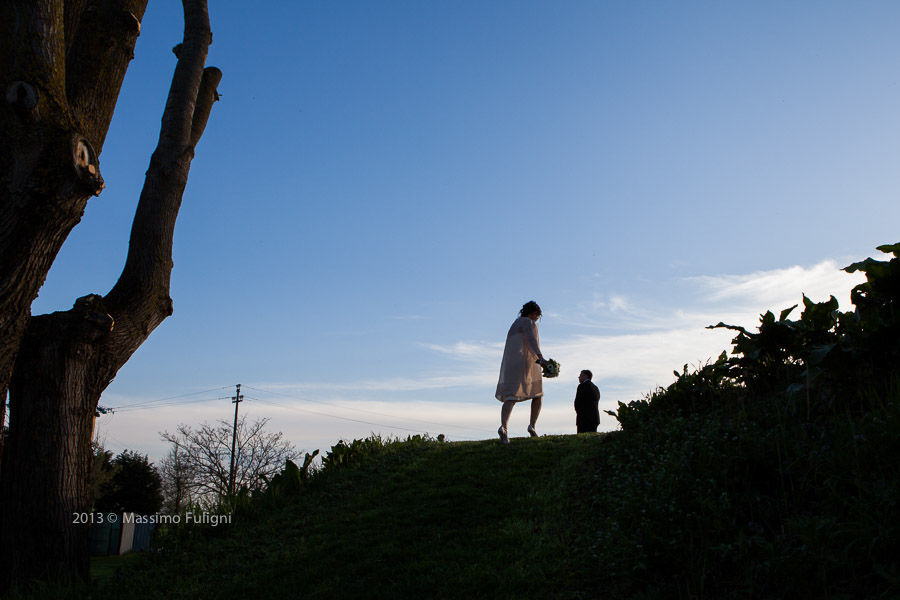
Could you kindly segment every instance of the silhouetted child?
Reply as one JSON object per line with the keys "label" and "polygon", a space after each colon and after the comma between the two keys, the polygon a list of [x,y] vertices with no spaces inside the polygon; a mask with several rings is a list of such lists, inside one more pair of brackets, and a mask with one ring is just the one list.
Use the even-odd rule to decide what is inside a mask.
{"label": "silhouetted child", "polygon": [[578,377],[579,382],[574,403],[574,407],[576,412],[576,425],[578,433],[591,432],[596,432],[600,423],[599,406],[600,392],[596,385],[592,384],[592,372],[589,370],[582,370]]}

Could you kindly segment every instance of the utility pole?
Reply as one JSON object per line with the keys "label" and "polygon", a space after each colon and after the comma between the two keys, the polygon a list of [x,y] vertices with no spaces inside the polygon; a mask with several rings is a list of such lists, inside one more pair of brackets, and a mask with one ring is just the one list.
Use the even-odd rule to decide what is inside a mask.
{"label": "utility pole", "polygon": [[236,384],[236,393],[232,400],[235,405],[235,409],[231,458],[228,489],[230,495],[234,494],[236,463],[236,446],[237,434],[238,412],[239,403],[243,400],[243,396],[240,392],[241,388],[241,384]]}

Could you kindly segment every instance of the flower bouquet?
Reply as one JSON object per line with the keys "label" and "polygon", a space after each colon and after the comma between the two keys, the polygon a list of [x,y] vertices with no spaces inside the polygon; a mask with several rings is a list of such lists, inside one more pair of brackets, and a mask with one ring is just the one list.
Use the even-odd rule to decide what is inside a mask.
{"label": "flower bouquet", "polygon": [[558,376],[560,371],[560,366],[558,362],[552,359],[548,359],[547,363],[543,368],[543,378],[554,378]]}

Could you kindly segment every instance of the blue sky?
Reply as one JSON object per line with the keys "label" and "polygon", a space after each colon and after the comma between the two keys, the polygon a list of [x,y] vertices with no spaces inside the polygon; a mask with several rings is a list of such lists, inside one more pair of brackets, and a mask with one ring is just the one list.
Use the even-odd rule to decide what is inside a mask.
{"label": "blue sky", "polygon": [[[460,440],[495,436],[500,407],[493,395],[505,333],[522,303],[534,299],[545,309],[540,329],[544,354],[562,362],[562,377],[549,382],[539,432],[574,433],[572,403],[578,370],[594,369],[605,409],[671,383],[673,370],[711,358],[729,347],[729,332],[703,329],[721,320],[752,326],[760,313],[797,304],[803,291],[818,301],[834,293],[848,309],[847,292],[858,280],[838,270],[897,240],[900,138],[900,6],[895,3],[795,2],[336,2],[306,1],[259,4],[232,1],[211,3],[214,38],[208,63],[224,71],[218,102],[195,158],[176,232],[172,293],[176,313],[156,330],[109,387],[100,404],[123,408],[99,421],[98,432],[111,450],[134,449],[158,459],[166,451],[158,432],[233,417],[233,384],[245,385],[241,414],[265,418],[301,449],[327,448],[338,439],[426,431]],[[99,163],[108,188],[94,200],[62,250],[32,312],[67,309],[78,296],[109,291],[124,263],[130,223],[156,137],[183,25],[179,2],[152,1]],[[511,427],[525,436],[527,409],[515,410]],[[617,425],[604,414],[603,430]]]}

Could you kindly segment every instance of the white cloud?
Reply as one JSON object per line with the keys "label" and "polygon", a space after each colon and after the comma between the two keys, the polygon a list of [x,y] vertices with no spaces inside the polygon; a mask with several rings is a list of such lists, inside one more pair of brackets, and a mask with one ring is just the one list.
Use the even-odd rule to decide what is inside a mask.
{"label": "white cloud", "polygon": [[631,312],[631,307],[627,298],[623,295],[612,294],[609,298],[608,309],[612,312]]}
{"label": "white cloud", "polygon": [[727,302],[739,307],[750,308],[760,313],[769,310],[776,312],[800,302],[804,292],[813,302],[826,301],[832,295],[836,296],[844,310],[851,310],[849,292],[857,284],[866,279],[862,273],[850,274],[843,272],[834,260],[826,260],[808,268],[798,266],[743,275],[701,276],[686,279],[697,284],[701,292],[705,291],[710,302]]}
{"label": "white cloud", "polygon": [[422,343],[420,345],[427,349],[444,354],[456,359],[470,361],[475,360],[480,361],[486,359],[492,359],[502,355],[503,347],[503,343],[495,342],[491,343],[487,342],[472,342],[460,341],[450,345],[445,345]]}
{"label": "white cloud", "polygon": [[[445,374],[413,376],[389,376],[377,379],[353,380],[334,382],[316,382],[270,383],[259,384],[260,388],[290,395],[314,396],[366,392],[410,392],[479,385],[485,383],[488,369],[484,368],[474,371],[470,370],[459,374]],[[499,353],[496,360],[491,360],[491,365],[495,362],[499,365]]]}

